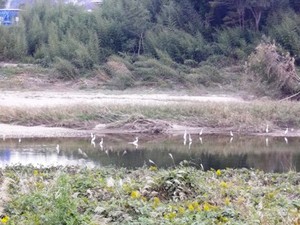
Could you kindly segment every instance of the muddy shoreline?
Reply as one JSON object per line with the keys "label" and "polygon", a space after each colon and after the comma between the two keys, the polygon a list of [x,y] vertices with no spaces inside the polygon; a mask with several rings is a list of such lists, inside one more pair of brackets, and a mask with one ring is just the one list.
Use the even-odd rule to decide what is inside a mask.
{"label": "muddy shoreline", "polygon": [[[106,128],[106,125],[102,124],[97,126],[93,129],[85,129],[83,130],[67,128],[57,127],[35,126],[24,126],[16,125],[0,124],[0,138],[42,138],[88,138],[92,132],[98,136],[102,136],[106,134],[126,134],[149,135],[179,135],[184,134],[185,130],[189,133],[194,135],[199,134],[202,128],[198,128],[173,124],[167,129],[163,132],[155,133],[151,130],[137,130],[117,128]],[[300,130],[295,130],[291,131],[287,134],[284,134],[284,130],[274,130],[268,133],[261,133],[245,132],[233,131],[234,136],[257,136],[280,137],[300,137]],[[212,128],[204,127],[202,136],[209,135],[215,135],[230,136],[230,129],[226,128]]]}
{"label": "muddy shoreline", "polygon": [[[91,132],[99,135],[110,134],[144,134],[181,135],[186,131],[191,134],[198,134],[203,127],[203,135],[230,135],[231,130],[235,136],[242,135],[285,137],[300,137],[299,121],[297,116],[300,111],[300,107],[292,103],[261,100],[255,103],[243,100],[240,96],[224,95],[190,95],[172,92],[160,93],[147,93],[139,94],[135,92],[113,92],[105,91],[101,92],[89,91],[62,91],[47,90],[43,91],[2,91],[0,95],[0,114],[2,121],[0,121],[0,137],[7,138],[90,137]],[[266,130],[267,123],[270,127],[268,134]],[[289,132],[285,135],[285,130],[288,126]]]}

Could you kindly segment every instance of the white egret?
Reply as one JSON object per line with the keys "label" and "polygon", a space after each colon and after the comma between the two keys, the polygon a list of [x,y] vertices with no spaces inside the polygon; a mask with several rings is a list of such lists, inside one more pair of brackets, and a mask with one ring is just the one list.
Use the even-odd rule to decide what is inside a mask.
{"label": "white egret", "polygon": [[186,129],[183,136],[184,142],[186,142],[187,138],[187,132]]}
{"label": "white egret", "polygon": [[154,164],[152,165],[156,165],[155,162],[150,159],[149,158],[149,163]]}
{"label": "white egret", "polygon": [[57,154],[61,153],[60,152],[60,148],[59,144],[57,144],[56,149]]}
{"label": "white egret", "polygon": [[199,135],[200,137],[203,133],[203,129],[202,127],[199,133]]}
{"label": "white egret", "polygon": [[267,123],[266,129],[266,133],[270,132],[269,131],[269,125]]}
{"label": "white egret", "polygon": [[21,143],[21,138],[19,138],[18,142]]}
{"label": "white egret", "polygon": [[128,153],[127,152],[125,149],[122,155],[123,156]]}
{"label": "white egret", "polygon": [[78,149],[78,153],[83,156],[83,157],[88,158],[87,154],[79,148]]}
{"label": "white egret", "polygon": [[204,171],[204,167],[202,163],[200,164],[202,171]]}
{"label": "white egret", "polygon": [[174,160],[173,156],[170,152],[169,155],[170,156],[172,160]]}
{"label": "white egret", "polygon": [[96,145],[95,141],[96,137],[96,134],[95,136],[92,132],[91,135],[91,145],[93,145],[94,149]]}
{"label": "white egret", "polygon": [[200,143],[203,144],[202,137],[199,137]]}
{"label": "white egret", "polygon": [[173,163],[175,167],[175,162],[172,154],[170,152],[169,155],[173,162]]}
{"label": "white egret", "polygon": [[96,138],[96,135],[93,135],[92,139],[91,137],[91,143],[94,143]]}
{"label": "white egret", "polygon": [[234,132],[230,131],[230,136],[233,137],[233,133]]}
{"label": "white egret", "polygon": [[289,129],[287,127],[284,133],[286,136],[288,133]]}
{"label": "white egret", "polygon": [[137,136],[133,142],[128,142],[128,144],[130,144],[137,145],[138,143],[138,138]]}
{"label": "white egret", "polygon": [[287,137],[284,137],[284,139],[286,143],[287,144],[288,144],[288,140]]}

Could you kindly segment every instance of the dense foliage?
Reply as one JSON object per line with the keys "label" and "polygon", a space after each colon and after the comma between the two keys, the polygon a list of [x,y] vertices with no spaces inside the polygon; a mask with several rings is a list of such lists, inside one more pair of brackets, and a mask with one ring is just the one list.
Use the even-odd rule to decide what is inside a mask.
{"label": "dense foliage", "polygon": [[[218,56],[229,58],[235,61],[245,59],[255,48],[264,34],[279,43],[296,58],[296,62],[299,62],[300,44],[300,18],[299,14],[300,4],[295,0],[176,0],[104,0],[102,4],[90,13],[82,7],[63,3],[54,4],[49,1],[36,0],[34,4],[26,5],[21,12],[19,25],[9,27],[0,27],[0,60],[7,61],[9,60],[38,63],[46,67],[53,66],[60,72],[62,78],[69,79],[91,70],[107,61],[110,56],[117,55],[124,57],[130,57],[131,62],[153,60],[149,63],[157,64],[156,60],[174,69],[179,65],[186,65],[193,68],[203,61],[220,61]],[[176,75],[175,71],[167,71],[172,76]],[[125,77],[126,82],[130,85],[130,77]],[[140,73],[144,73],[148,68],[144,66]]]}
{"label": "dense foliage", "polygon": [[206,172],[189,167],[178,167],[165,170],[152,166],[148,168],[133,170],[106,168],[87,169],[73,168],[46,168],[38,169],[31,167],[20,167],[16,166],[0,170],[0,182],[4,179],[9,195],[9,201],[2,203],[4,207],[2,224],[28,224],[43,224],[47,225],[58,224],[88,225],[101,224],[134,224],[145,225],[164,224],[168,225],[193,224],[299,224],[300,220],[299,213],[300,204],[299,197],[299,184],[300,180],[299,173],[291,172],[283,174],[269,173],[244,169],[236,170],[231,169],[215,171],[211,170]]}

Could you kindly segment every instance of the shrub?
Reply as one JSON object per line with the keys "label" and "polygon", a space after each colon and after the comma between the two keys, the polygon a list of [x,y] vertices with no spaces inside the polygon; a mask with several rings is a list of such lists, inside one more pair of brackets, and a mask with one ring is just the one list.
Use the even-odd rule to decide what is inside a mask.
{"label": "shrub", "polygon": [[288,12],[283,12],[274,14],[269,18],[268,25],[268,30],[267,30],[270,37],[274,38],[282,47],[288,51],[294,56],[295,56],[297,61],[299,61],[300,59],[299,57],[300,53],[300,17],[295,12],[291,11],[286,11]]}
{"label": "shrub", "polygon": [[132,72],[127,68],[126,64],[128,64],[128,62],[125,64],[123,59],[119,57],[113,56],[114,57],[110,57],[108,61],[102,68],[110,78],[110,79],[107,84],[110,86],[115,87],[119,89],[125,89],[132,86],[134,83]]}
{"label": "shrub", "polygon": [[[256,47],[255,52],[250,55],[248,61],[248,73],[257,78],[259,82],[264,84],[265,88],[272,90],[277,90],[277,95],[290,95],[296,93],[300,91],[300,78],[297,73],[294,62],[296,60],[288,54],[290,53],[283,54],[282,50],[275,45],[275,43],[271,44],[272,43],[263,42]],[[278,96],[272,96],[275,97],[280,97]]]}
{"label": "shrub", "polygon": [[56,77],[56,78],[66,80],[70,80],[75,79],[78,75],[79,77],[79,72],[77,68],[70,62],[69,61],[58,57],[57,59],[56,57],[56,61],[54,64],[55,71],[57,72]]}
{"label": "shrub", "polygon": [[201,67],[196,69],[192,69],[190,73],[191,74],[188,74],[187,78],[191,83],[196,84],[200,84],[206,87],[210,86],[215,83],[220,83],[224,82],[224,79],[216,68],[208,65],[205,65]]}

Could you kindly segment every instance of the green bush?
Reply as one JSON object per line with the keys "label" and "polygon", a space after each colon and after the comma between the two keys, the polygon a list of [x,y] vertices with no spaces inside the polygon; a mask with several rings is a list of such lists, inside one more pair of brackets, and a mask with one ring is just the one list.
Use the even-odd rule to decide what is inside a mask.
{"label": "green bush", "polygon": [[207,58],[209,54],[209,46],[204,39],[200,33],[194,36],[191,35],[183,31],[174,29],[160,28],[156,28],[147,33],[145,42],[149,49],[151,49],[154,56],[160,54],[155,51],[156,48],[168,54],[170,58],[174,61],[178,63],[184,63],[185,60],[193,60],[199,62]]}
{"label": "green bush", "polygon": [[191,73],[187,75],[187,80],[191,82],[193,84],[198,84],[208,87],[214,84],[219,83],[219,84],[224,82],[224,79],[217,68],[208,65],[204,65],[196,69],[193,69],[189,72]]}
{"label": "green bush", "polygon": [[215,34],[215,42],[213,45],[213,50],[215,54],[222,55],[239,60],[244,59],[251,53],[254,48],[254,44],[257,42],[257,38],[255,33],[248,30],[244,30],[238,27],[236,28],[227,28],[218,30]]}
{"label": "green bush", "polygon": [[57,73],[55,76],[56,78],[66,80],[70,80],[74,79],[79,76],[79,72],[77,68],[70,62],[67,60],[60,58],[56,58],[56,62],[54,64],[54,68]]}
{"label": "green bush", "polygon": [[142,82],[148,82],[151,84],[165,85],[167,82],[170,86],[173,83],[177,83],[182,81],[183,78],[178,71],[169,66],[163,64],[157,60],[149,58],[139,58],[139,60],[133,63],[134,68],[135,68],[133,72],[136,78],[136,79]]}
{"label": "green bush", "polygon": [[292,54],[299,62],[300,56],[300,19],[299,15],[294,12],[290,10],[290,11],[273,14],[269,19],[268,22],[267,31],[269,35],[271,38],[276,40],[281,46]]}

